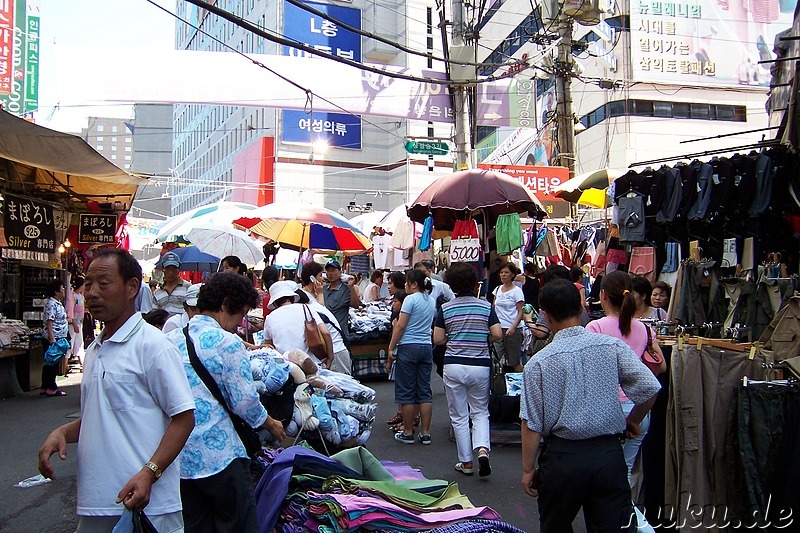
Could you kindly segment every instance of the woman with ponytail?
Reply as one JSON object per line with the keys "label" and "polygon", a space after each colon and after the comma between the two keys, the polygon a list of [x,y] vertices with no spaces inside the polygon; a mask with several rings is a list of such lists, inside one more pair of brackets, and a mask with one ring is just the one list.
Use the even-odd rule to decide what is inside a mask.
{"label": "woman with ponytail", "polygon": [[[647,348],[648,342],[648,327],[633,318],[637,310],[637,303],[632,289],[631,276],[623,271],[614,271],[605,275],[601,284],[600,301],[606,315],[605,317],[589,323],[586,328],[590,332],[608,335],[619,339],[626,343],[640,359]],[[639,436],[633,439],[626,440],[624,447],[624,454],[628,469],[628,477],[630,482],[632,467],[640,447],[649,427],[649,413],[641,422]],[[635,405],[624,393],[620,387],[619,391],[620,401],[626,417]],[[654,349],[660,353],[660,349],[657,344],[655,332],[651,330],[650,337]]]}
{"label": "woman with ponytail", "polygon": [[431,280],[420,270],[411,270],[406,275],[405,290],[407,295],[402,304],[398,320],[394,327],[388,349],[387,372],[395,364],[395,402],[401,406],[403,429],[395,433],[395,440],[405,444],[414,444],[414,414],[417,409],[420,413],[421,423],[419,438],[420,444],[431,445],[430,428],[432,413],[432,394],[430,382],[433,362],[432,337],[432,327],[436,306],[435,299],[431,296],[432,286]]}

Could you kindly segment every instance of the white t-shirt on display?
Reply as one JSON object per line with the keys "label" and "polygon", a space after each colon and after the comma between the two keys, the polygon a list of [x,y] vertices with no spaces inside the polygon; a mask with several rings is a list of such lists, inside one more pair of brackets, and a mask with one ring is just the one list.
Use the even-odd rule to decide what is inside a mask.
{"label": "white t-shirt on display", "polygon": [[[305,329],[304,324],[306,315],[302,304],[290,304],[275,309],[266,317],[263,330],[265,339],[271,339],[271,344],[282,354],[296,348],[308,354],[308,347],[305,337]],[[325,324],[313,307],[308,307],[317,324]],[[317,363],[322,362],[313,355],[309,354]]]}
{"label": "white t-shirt on display", "polygon": [[380,297],[380,288],[375,282],[370,282],[365,288],[363,293],[362,300],[363,303],[367,303],[377,300],[372,295],[372,289],[374,288],[378,289],[375,291],[378,295],[378,300]]}
{"label": "white t-shirt on display", "polygon": [[[143,468],[157,448],[173,416],[196,407],[178,350],[158,329],[144,322],[140,313],[134,313],[114,335],[100,343],[101,336],[86,349],[83,379],[81,385],[81,422],[77,459],[78,473],[77,514],[81,516],[119,516],[124,508],[115,502],[116,496],[131,477]],[[152,487],[150,502],[145,510],[148,515],[160,515],[182,510],[179,485],[180,467],[177,457]]]}
{"label": "white t-shirt on display", "polygon": [[[497,286],[493,292],[495,299],[494,304],[496,313],[503,329],[511,327],[518,315],[517,302],[524,302],[524,295],[521,288],[514,286],[510,291],[503,292],[503,286]],[[517,327],[522,327],[522,320]]]}

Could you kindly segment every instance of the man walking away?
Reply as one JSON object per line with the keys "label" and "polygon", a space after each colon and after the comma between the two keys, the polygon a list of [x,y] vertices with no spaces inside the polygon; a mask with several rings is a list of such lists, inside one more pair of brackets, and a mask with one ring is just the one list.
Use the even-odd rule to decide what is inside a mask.
{"label": "man walking away", "polygon": [[[522,484],[527,495],[538,498],[541,533],[572,532],[572,521],[583,507],[587,531],[636,531],[636,523],[620,437],[623,433],[629,438],[638,435],[640,422],[652,406],[660,387],[658,381],[627,345],[616,338],[587,332],[581,325],[581,314],[585,314],[578,289],[568,280],[553,280],[542,287],[539,303],[555,336],[553,341],[528,362],[524,370],[521,404],[523,468]],[[618,385],[636,405],[626,419],[619,402]],[[535,463],[542,436],[545,440],[537,472]]]}

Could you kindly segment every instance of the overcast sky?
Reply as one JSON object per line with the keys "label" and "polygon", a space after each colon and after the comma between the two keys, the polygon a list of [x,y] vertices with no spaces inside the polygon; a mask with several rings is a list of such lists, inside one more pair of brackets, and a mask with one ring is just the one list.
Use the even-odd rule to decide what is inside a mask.
{"label": "overcast sky", "polygon": [[[86,126],[88,116],[106,116],[122,118],[132,118],[132,106],[126,105],[108,106],[79,106],[69,102],[65,85],[77,81],[60,79],[52,62],[58,45],[69,47],[138,48],[174,49],[175,19],[151,4],[146,0],[41,0],[41,49],[39,95],[39,111],[36,118],[38,124],[61,131],[79,133],[81,128]],[[157,0],[158,4],[174,12],[176,0]],[[54,111],[54,107],[60,103],[60,108]],[[82,59],[76,57],[74,61],[78,62]]]}

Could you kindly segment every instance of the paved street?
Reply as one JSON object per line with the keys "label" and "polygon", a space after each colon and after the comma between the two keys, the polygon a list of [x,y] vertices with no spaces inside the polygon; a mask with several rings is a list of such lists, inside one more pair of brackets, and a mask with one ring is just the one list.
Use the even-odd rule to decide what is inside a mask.
{"label": "paved street", "polygon": [[[46,532],[57,533],[74,531],[76,525],[75,508],[76,471],[74,462],[75,448],[71,445],[67,462],[54,458],[57,478],[54,482],[25,489],[12,487],[21,480],[36,475],[36,453],[40,444],[52,428],[69,420],[77,414],[79,407],[78,375],[72,375],[59,383],[69,396],[61,398],[43,398],[35,391],[12,399],[0,401],[0,447],[3,451],[5,464],[0,473],[0,531],[8,533]],[[434,379],[434,421],[432,425],[433,444],[429,446],[400,444],[394,441],[384,422],[394,413],[393,383],[382,381],[366,383],[377,391],[379,408],[375,428],[367,446],[378,458],[407,462],[420,469],[426,477],[455,481],[475,505],[488,505],[500,513],[504,521],[530,532],[538,531],[537,503],[523,494],[519,481],[521,474],[519,445],[496,445],[491,454],[493,473],[491,477],[483,479],[477,476],[467,477],[455,471],[452,466],[457,462],[455,444],[448,440],[448,421],[443,386],[437,375]],[[575,524],[575,531],[584,531],[581,517]]]}

